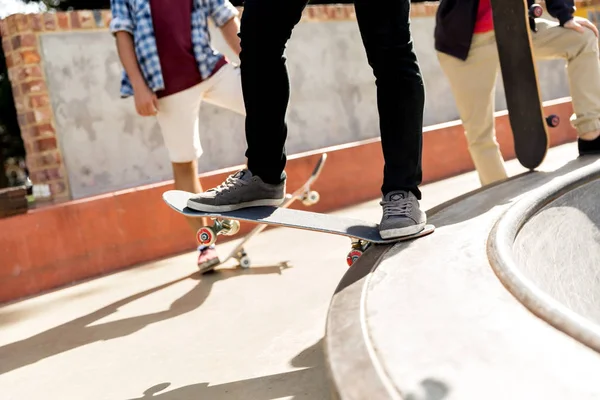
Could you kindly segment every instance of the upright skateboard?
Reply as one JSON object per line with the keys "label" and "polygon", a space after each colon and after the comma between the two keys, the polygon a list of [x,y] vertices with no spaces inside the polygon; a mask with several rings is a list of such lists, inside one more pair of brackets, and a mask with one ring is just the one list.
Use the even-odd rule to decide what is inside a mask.
{"label": "upright skateboard", "polygon": [[[311,206],[319,202],[320,196],[318,192],[311,190],[311,186],[319,176],[327,158],[327,153],[323,153],[314,168],[314,169],[306,182],[299,188],[295,192],[287,194],[285,199],[279,208],[287,208],[295,201],[300,199],[305,206]],[[261,224],[257,226],[243,238],[241,242],[219,263],[222,264],[232,258],[236,259],[242,268],[249,268],[251,264],[251,260],[244,249],[244,245],[252,238],[265,229],[269,225],[265,224]]]}
{"label": "upright skateboard", "polygon": [[265,206],[244,208],[239,210],[221,213],[195,211],[187,207],[187,201],[193,194],[188,192],[176,190],[171,190],[163,193],[163,200],[172,208],[185,216],[199,218],[208,217],[214,220],[214,225],[200,228],[197,233],[197,239],[200,244],[209,245],[216,243],[217,235],[233,235],[239,231],[239,221],[257,222],[262,224],[288,227],[351,237],[351,250],[347,257],[347,262],[350,267],[372,243],[383,244],[409,240],[427,235],[433,232],[435,228],[433,225],[426,225],[423,230],[416,234],[393,239],[384,239],[380,236],[377,224],[357,219],[286,208]]}
{"label": "upright skateboard", "polygon": [[559,118],[555,114],[545,118],[538,82],[536,64],[533,56],[531,34],[530,29],[534,28],[533,19],[542,15],[543,9],[538,3],[528,7],[527,0],[491,0],[493,15],[494,28],[507,104],[509,119],[514,137],[515,152],[520,164],[529,169],[535,169],[544,161],[549,145],[549,141],[547,125],[555,128],[559,123]]}

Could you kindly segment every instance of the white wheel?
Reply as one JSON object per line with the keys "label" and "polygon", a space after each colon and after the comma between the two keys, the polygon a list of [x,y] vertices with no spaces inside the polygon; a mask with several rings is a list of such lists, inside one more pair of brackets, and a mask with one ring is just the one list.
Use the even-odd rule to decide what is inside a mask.
{"label": "white wheel", "polygon": [[303,200],[303,204],[306,206],[310,206],[316,204],[320,200],[320,196],[318,192],[314,191],[310,191]]}
{"label": "white wheel", "polygon": [[245,256],[241,257],[239,261],[240,265],[243,269],[245,269],[249,268],[251,264],[251,260],[250,259],[246,254]]}

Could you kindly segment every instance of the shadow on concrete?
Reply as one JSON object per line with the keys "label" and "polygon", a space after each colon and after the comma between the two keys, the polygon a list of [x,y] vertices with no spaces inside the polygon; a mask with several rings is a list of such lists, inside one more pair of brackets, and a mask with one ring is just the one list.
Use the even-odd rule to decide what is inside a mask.
{"label": "shadow on concrete", "polygon": [[166,391],[171,384],[167,382],[160,383],[145,390],[142,396],[126,400],[178,400],[199,399],[222,400],[240,399],[267,400],[279,398],[291,398],[297,400],[303,399],[318,400],[330,399],[329,388],[324,361],[323,338],[313,345],[307,348],[293,358],[290,362],[292,366],[303,369],[216,385],[211,385],[207,382],[198,383]]}
{"label": "shadow on concrete", "polygon": [[[506,180],[489,185],[464,194],[446,202],[427,210],[428,218],[437,228],[464,222],[485,214],[494,207],[509,203],[516,197],[526,192],[534,190],[557,178],[598,161],[598,157],[592,156],[573,159],[554,171],[549,172],[543,171],[531,171],[516,175]],[[452,215],[445,215],[442,222],[436,217],[455,203],[463,202],[461,211]]]}
{"label": "shadow on concrete", "polygon": [[[267,266],[265,267],[255,267],[246,270],[234,269],[223,269],[207,274],[202,275],[198,272],[166,283],[127,297],[106,306],[91,313],[23,340],[5,345],[0,348],[0,375],[70,350],[96,342],[119,338],[130,335],[152,324],[167,320],[190,312],[200,307],[208,297],[215,283],[224,280],[250,274],[267,274],[280,273],[286,266]],[[197,284],[181,297],[174,301],[167,310],[132,317],[90,326],[94,322],[102,319],[114,313],[120,308],[139,299],[189,279],[196,280]]]}

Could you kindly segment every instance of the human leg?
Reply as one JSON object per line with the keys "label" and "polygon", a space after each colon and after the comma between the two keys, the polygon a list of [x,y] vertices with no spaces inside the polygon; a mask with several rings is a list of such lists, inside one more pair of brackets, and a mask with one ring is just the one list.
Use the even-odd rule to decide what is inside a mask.
{"label": "human leg", "polygon": [[228,211],[252,206],[267,205],[278,206],[285,199],[285,174],[284,170],[286,162],[285,145],[287,134],[285,116],[289,99],[289,80],[285,63],[284,50],[293,28],[299,21],[307,0],[246,0],[241,20],[240,37],[242,50],[240,56],[241,79],[246,117],[246,131],[248,168],[231,176],[221,185],[191,198],[187,205],[191,208],[202,211]]}
{"label": "human leg", "polygon": [[468,59],[464,61],[438,51],[438,58],[441,67],[449,82],[464,129],[469,151],[479,176],[480,182],[482,186],[506,179],[507,175],[503,159],[495,134],[494,114],[495,100],[495,88],[496,80],[499,69],[499,60],[493,32],[474,35]]}
{"label": "human leg", "polygon": [[[181,92],[159,99],[159,110],[157,114],[157,118],[172,166],[175,189],[196,193],[202,192],[202,188],[197,175],[197,159],[202,155],[202,150],[199,137],[198,114],[203,95],[203,89],[206,85],[200,84]],[[199,247],[198,266],[204,271],[219,263],[214,246],[209,248]],[[194,233],[201,227],[208,223],[208,219],[185,218]]]}
{"label": "human leg", "polygon": [[567,61],[567,71],[574,113],[570,121],[578,132],[580,153],[591,152],[600,152],[600,90],[600,65],[598,43],[598,39],[592,30],[586,29],[581,33],[562,27],[556,22],[540,19],[536,19],[537,32],[532,34],[535,56],[539,59],[553,59],[562,58]]}
{"label": "human leg", "polygon": [[426,215],[420,208],[418,200],[422,197],[419,188],[422,179],[421,161],[422,149],[422,133],[424,98],[424,87],[420,69],[412,41],[409,23],[410,5],[409,0],[355,0],[355,6],[357,19],[368,62],[374,74],[377,91],[377,102],[382,148],[385,165],[383,173],[382,196],[381,204],[383,211],[380,227],[381,237],[390,238],[413,234],[422,230],[426,222]]}
{"label": "human leg", "polygon": [[227,109],[242,115],[246,114],[241,83],[241,76],[240,67],[231,64],[227,64],[220,69],[214,76],[210,78],[211,84],[204,96],[203,100],[208,103]]}

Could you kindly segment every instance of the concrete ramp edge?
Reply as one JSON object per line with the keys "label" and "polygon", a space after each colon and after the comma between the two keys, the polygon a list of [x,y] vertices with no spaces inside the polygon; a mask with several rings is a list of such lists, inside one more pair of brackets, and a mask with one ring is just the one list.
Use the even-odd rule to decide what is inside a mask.
{"label": "concrete ramp edge", "polygon": [[499,218],[491,231],[487,246],[487,252],[491,267],[501,282],[513,296],[535,315],[554,327],[594,350],[600,353],[600,327],[588,319],[573,311],[541,289],[521,271],[523,270],[514,257],[513,246],[519,233],[532,217],[558,198],[580,187],[596,180],[600,179],[600,163],[594,163],[564,176],[559,177],[537,189],[532,191],[511,207]]}

